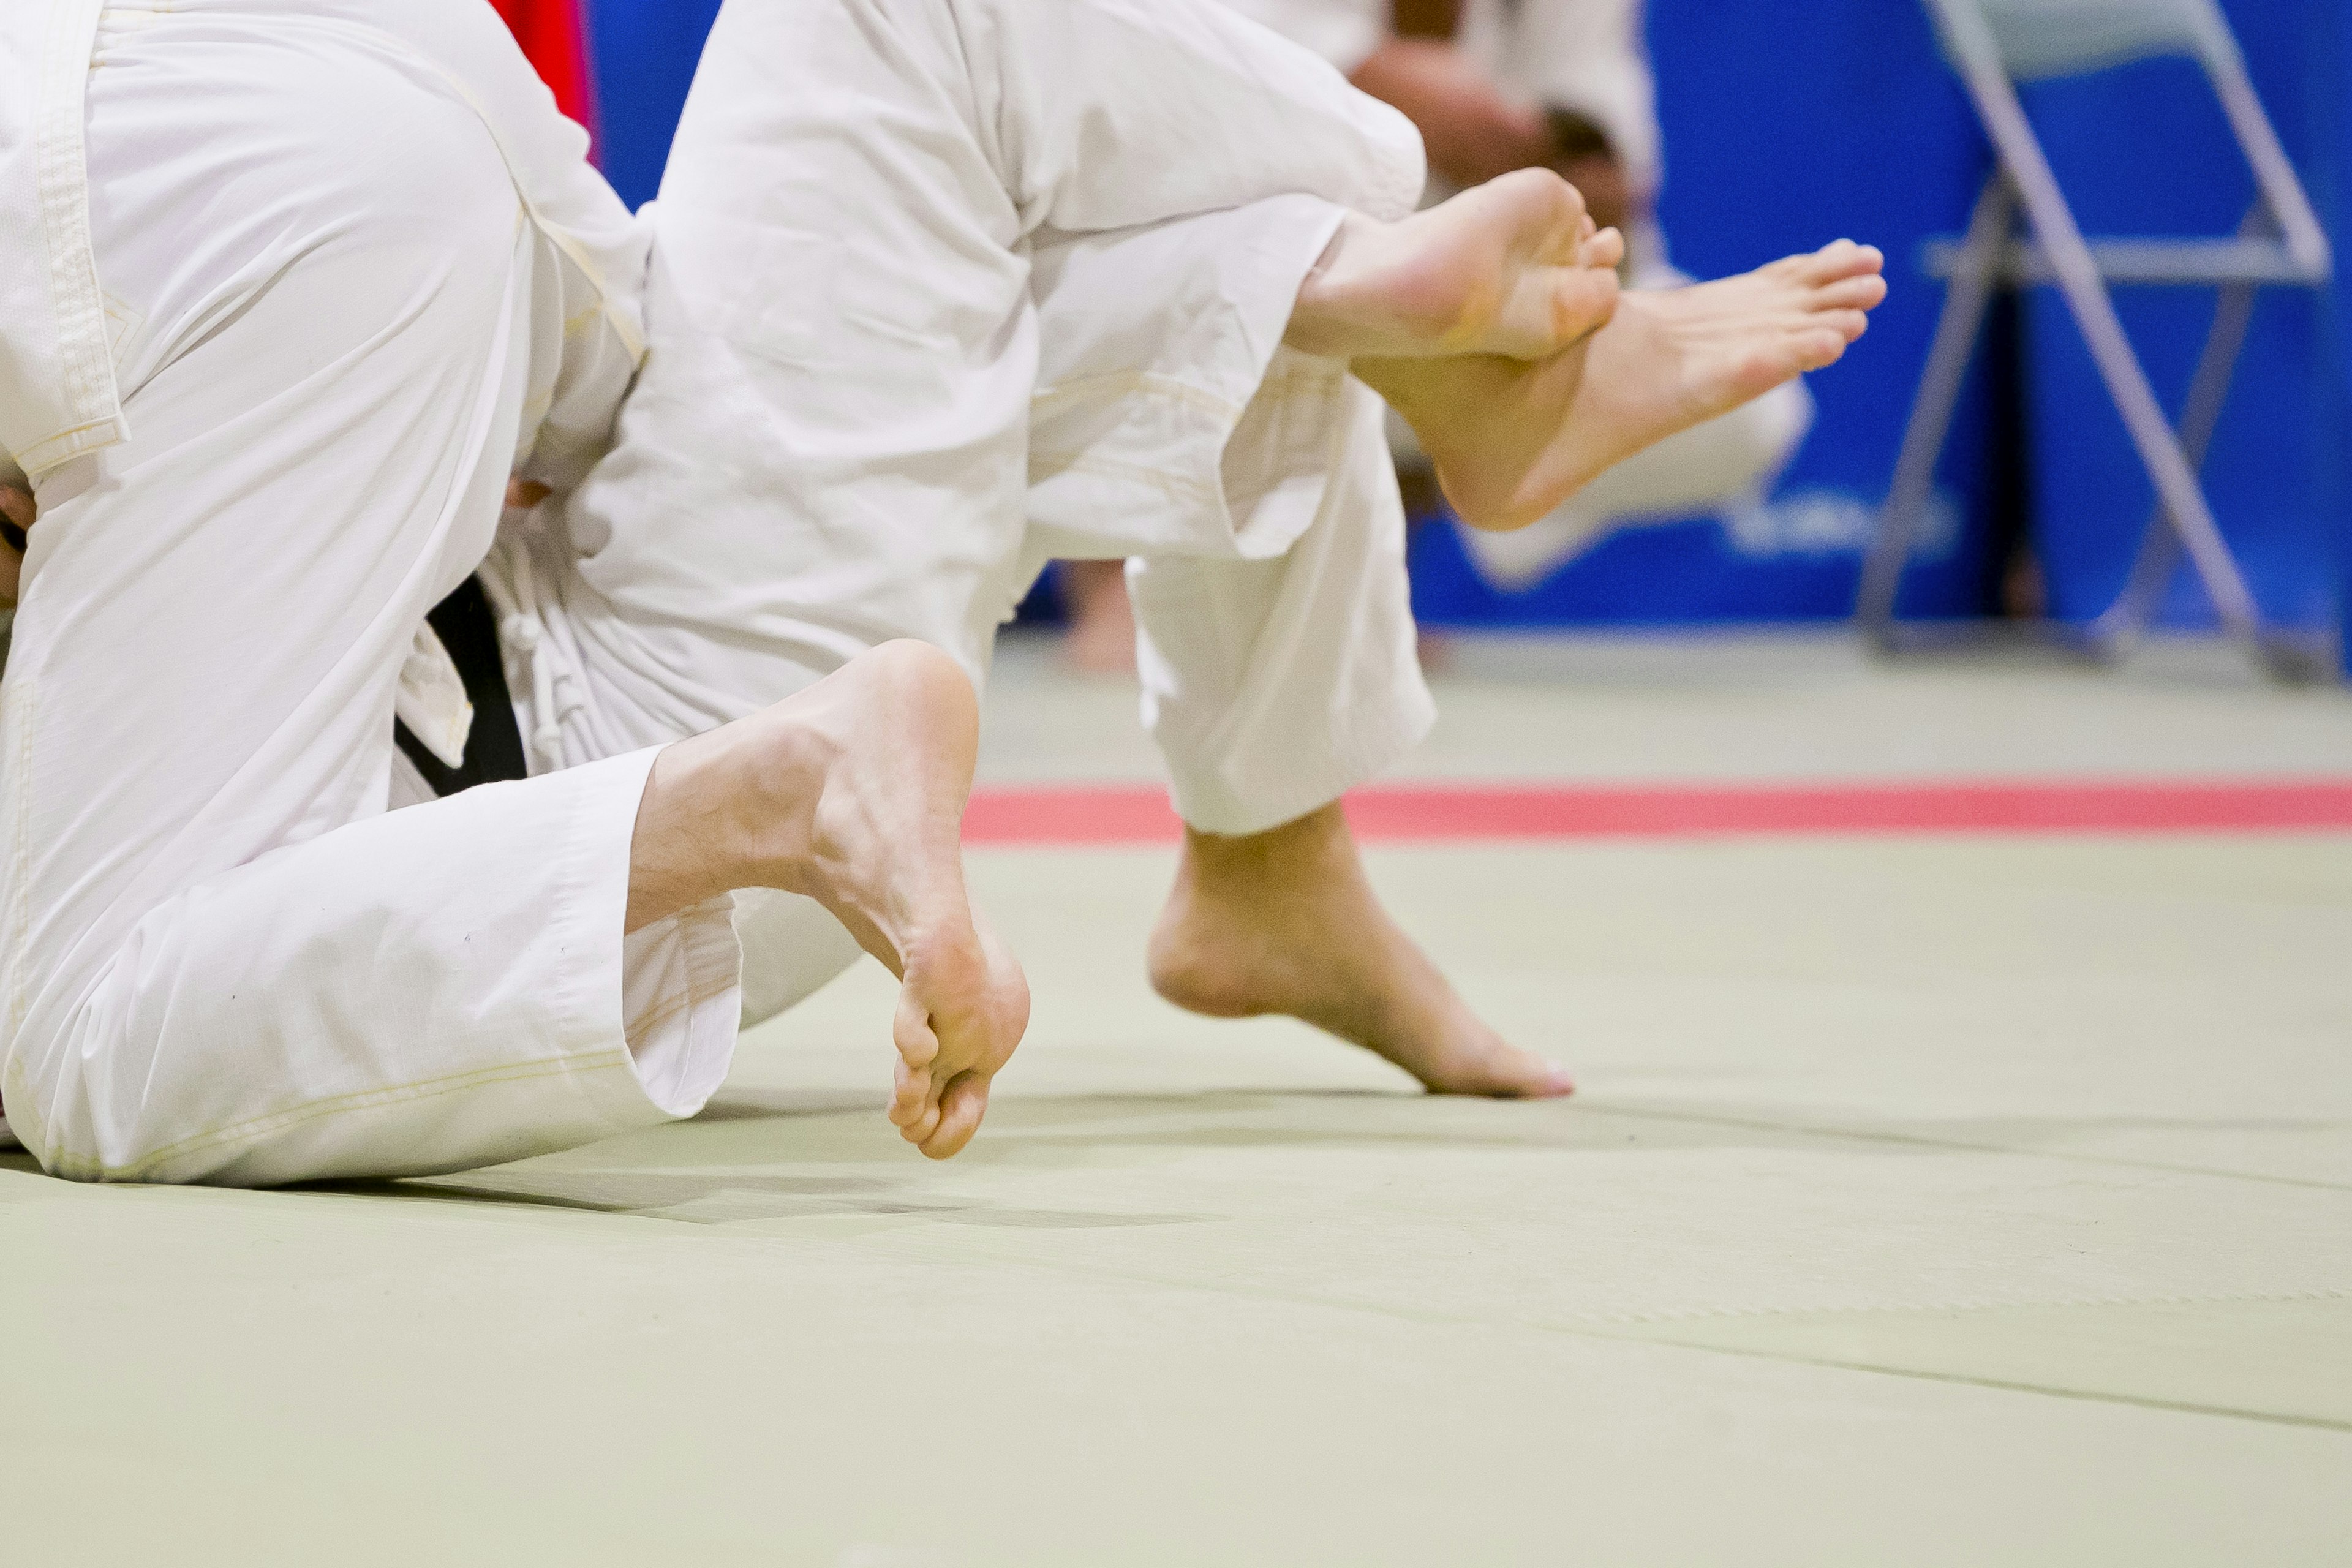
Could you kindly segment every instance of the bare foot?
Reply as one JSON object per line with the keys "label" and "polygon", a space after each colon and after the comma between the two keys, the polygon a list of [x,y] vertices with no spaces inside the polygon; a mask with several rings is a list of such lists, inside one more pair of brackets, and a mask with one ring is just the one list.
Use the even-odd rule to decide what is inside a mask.
{"label": "bare foot", "polygon": [[950,658],[925,644],[885,643],[802,693],[747,719],[667,749],[656,762],[641,806],[634,844],[627,930],[739,886],[774,887],[816,898],[903,981],[893,1032],[900,1057],[889,1119],[927,1155],[943,1159],[961,1150],[980,1126],[993,1075],[1007,1062],[1026,1026],[1030,997],[1019,965],[972,913],[963,877],[959,831],[977,752],[978,709],[971,683]]}
{"label": "bare foot", "polygon": [[1495,354],[1532,361],[1555,353],[1607,321],[1616,302],[1622,239],[1614,230],[1596,232],[1575,189],[1549,170],[1525,169],[1479,185],[1433,208],[1390,225],[1351,214],[1300,293],[1284,341],[1302,352],[1331,357]]}
{"label": "bare foot", "polygon": [[1570,1094],[1574,1085],[1563,1068],[1507,1043],[1476,1017],[1432,962],[1389,919],[1366,879],[1339,805],[1336,805],[1258,836],[1224,837],[1189,832],[1177,885],[1150,940],[1150,973],[1156,991],[1180,1007],[1214,1017],[1290,1015],[1374,1052],[1416,1077],[1432,1092],[1514,1098],[1549,1098]]}
{"label": "bare foot", "polygon": [[1658,440],[1729,411],[1803,374],[1832,364],[1866,329],[1867,312],[1884,300],[1883,257],[1876,249],[1841,241],[1811,255],[1790,258],[1740,277],[1670,290],[1625,292],[1609,323],[1575,346],[1533,363],[1505,357],[1357,359],[1351,367],[1414,427],[1458,516],[1474,526],[1502,530],[1522,527],[1547,514],[1608,468]]}

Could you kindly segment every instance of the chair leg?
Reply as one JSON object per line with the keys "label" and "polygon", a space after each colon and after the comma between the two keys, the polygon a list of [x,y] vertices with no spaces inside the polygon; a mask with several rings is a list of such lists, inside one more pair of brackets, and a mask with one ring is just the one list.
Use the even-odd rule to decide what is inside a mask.
{"label": "chair leg", "polygon": [[2031,127],[1984,17],[1970,5],[1944,6],[1963,77],[2018,191],[2070,308],[2180,542],[2187,551],[2227,631],[2243,642],[2265,669],[2281,672],[2265,638],[2257,605],[2218,528],[2195,471],[2181,449],[2115,311],[2111,296]]}
{"label": "chair leg", "polygon": [[2233,47],[2226,53],[2207,58],[2207,74],[2256,181],[2264,204],[2273,216],[2288,251],[2313,284],[2326,283],[2334,264],[2327,237],[2249,78],[2242,58]]}
{"label": "chair leg", "polygon": [[[2191,467],[2200,471],[2243,347],[2258,290],[2254,284],[2226,285],[2220,292],[2215,317],[2185,405],[2179,432],[2181,447]],[[2179,538],[2161,502],[2153,509],[2128,578],[2116,603],[2095,623],[2091,637],[2105,657],[2121,657],[2137,641],[2153,617],[2157,603],[2180,559]]]}
{"label": "chair leg", "polygon": [[1863,566],[1855,613],[1863,631],[1881,651],[1892,651],[1895,637],[1895,603],[1903,573],[1932,497],[1934,478],[2014,224],[2015,195],[2004,173],[1996,171],[1979,195],[1951,279],[1926,372],[1908,422],[1890,493]]}

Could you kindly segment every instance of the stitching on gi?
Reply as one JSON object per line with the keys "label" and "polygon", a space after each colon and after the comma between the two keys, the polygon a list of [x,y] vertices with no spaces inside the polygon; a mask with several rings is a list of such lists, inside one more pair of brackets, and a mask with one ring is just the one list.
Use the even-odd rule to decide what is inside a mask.
{"label": "stitching on gi", "polygon": [[573,1057],[515,1063],[402,1085],[385,1086],[302,1104],[284,1110],[197,1134],[152,1152],[107,1176],[103,1165],[91,1162],[58,1163],[58,1174],[134,1182],[170,1160],[237,1140],[278,1131],[324,1117],[445,1095],[472,1087],[565,1074],[583,1074],[629,1067],[625,1053],[620,1059],[597,1061]]}
{"label": "stitching on gi", "polygon": [[120,422],[110,416],[78,425],[31,446],[16,458],[26,474],[36,477],[74,458],[114,445],[121,438]]}
{"label": "stitching on gi", "polygon": [[[0,704],[0,731],[5,731],[9,811],[7,828],[10,883],[5,916],[5,955],[7,986],[6,1036],[0,1039],[0,1058],[6,1059],[7,1076],[22,1092],[25,1075],[13,1049],[28,1011],[26,951],[29,942],[30,917],[29,836],[31,769],[29,739],[38,690],[37,678],[26,673],[6,689],[5,704]],[[20,1140],[36,1150],[38,1127],[29,1119],[29,1106],[9,1120]]]}
{"label": "stitching on gi", "polygon": [[1139,484],[1156,490],[1171,501],[1191,505],[1222,505],[1223,498],[1215,489],[1185,477],[1152,468],[1102,457],[1071,452],[1043,451],[1033,454],[1031,461],[1032,484],[1066,473],[1077,473]]}
{"label": "stitching on gi", "polygon": [[[1032,395],[1032,416],[1058,404],[1097,397],[1105,386],[1122,389],[1124,394],[1179,404],[1207,415],[1230,427],[1237,424],[1254,405],[1277,406],[1307,398],[1326,396],[1339,377],[1335,367],[1297,366],[1268,374],[1249,405],[1236,405],[1183,383],[1146,372],[1107,373],[1059,384]],[[1223,507],[1223,487],[1212,487],[1186,476],[1078,450],[1046,448],[1032,452],[1028,469],[1033,485],[1072,472],[1144,485],[1176,503]]]}
{"label": "stitching on gi", "polygon": [[1032,414],[1074,401],[1100,399],[1107,395],[1152,396],[1190,405],[1226,421],[1238,419],[1244,406],[1182,382],[1155,373],[1122,371],[1079,377],[1034,391],[1032,396]]}
{"label": "stitching on gi", "polygon": [[633,1048],[643,1036],[666,1025],[677,1017],[740,987],[738,981],[729,980],[719,984],[698,984],[690,981],[687,989],[680,994],[666,996],[650,1006],[636,1018],[624,1025],[624,1037]]}
{"label": "stitching on gi", "polygon": [[[40,215],[63,389],[68,412],[79,416],[81,422],[34,444],[18,460],[28,474],[128,436],[115,378],[102,295],[96,270],[89,211],[83,127],[86,77],[93,68],[99,6],[89,0],[52,0],[47,58],[42,63],[36,115],[36,203]],[[105,429],[106,440],[89,440],[91,431]]]}
{"label": "stitching on gi", "polygon": [[[1043,448],[1031,453],[1030,474],[1033,486],[1068,472],[1141,484],[1175,501],[1192,505],[1208,504],[1222,507],[1225,500],[1222,487],[1211,487],[1187,476],[1083,451]],[[1267,377],[1253,405],[1278,408],[1297,402],[1328,397],[1339,379],[1337,374],[1316,365],[1278,372]],[[1054,393],[1088,385],[1097,381],[1132,381],[1139,394],[1165,396],[1234,422],[1246,411],[1178,383],[1164,382],[1145,373],[1122,373],[1057,385]]]}

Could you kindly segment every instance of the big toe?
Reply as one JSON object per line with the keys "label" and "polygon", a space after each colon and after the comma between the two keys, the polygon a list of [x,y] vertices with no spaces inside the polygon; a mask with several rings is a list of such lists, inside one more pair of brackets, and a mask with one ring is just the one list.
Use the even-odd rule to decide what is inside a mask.
{"label": "big toe", "polygon": [[1452,1084],[1432,1085],[1442,1092],[1504,1099],[1563,1099],[1575,1093],[1575,1081],[1564,1068],[1530,1052],[1506,1046]]}
{"label": "big toe", "polygon": [[950,1158],[968,1145],[979,1129],[986,1111],[989,1079],[981,1074],[967,1074],[951,1084],[941,1100],[935,1130],[918,1144],[922,1153],[934,1161]]}
{"label": "big toe", "polygon": [[1528,1053],[1519,1053],[1526,1061],[1513,1076],[1515,1098],[1547,1099],[1565,1098],[1574,1094],[1576,1088],[1572,1076],[1559,1065]]}
{"label": "big toe", "polygon": [[1530,357],[1542,357],[1563,349],[1602,326],[1613,316],[1620,298],[1620,280],[1613,268],[1563,268],[1553,288],[1548,335]]}
{"label": "big toe", "polygon": [[1626,255],[1626,245],[1622,233],[1613,226],[1588,236],[1578,249],[1576,262],[1582,267],[1604,268],[1613,272],[1622,265]]}

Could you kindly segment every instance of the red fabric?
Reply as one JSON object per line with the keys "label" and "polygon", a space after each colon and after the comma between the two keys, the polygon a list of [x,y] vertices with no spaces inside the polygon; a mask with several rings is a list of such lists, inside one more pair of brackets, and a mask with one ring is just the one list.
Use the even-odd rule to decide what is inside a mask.
{"label": "red fabric", "polygon": [[[2136,835],[2352,831],[2352,780],[2146,780],[1888,782],[1885,783],[1524,786],[1380,786],[1350,795],[1346,810],[1358,837],[1385,842],[1816,835]],[[982,789],[973,795],[964,823],[964,840],[976,845],[1100,845],[1173,841],[1181,828],[1162,791],[1146,785]]]}
{"label": "red fabric", "polygon": [[492,4],[511,29],[525,53],[551,89],[562,113],[595,132],[593,84],[587,56],[580,0],[492,0]]}

